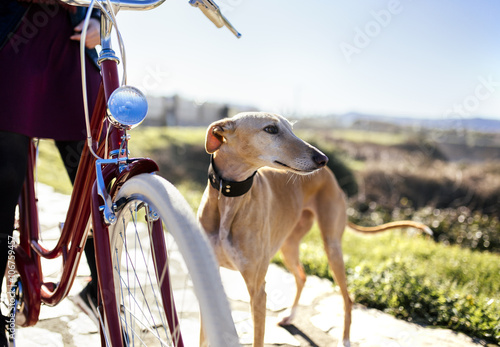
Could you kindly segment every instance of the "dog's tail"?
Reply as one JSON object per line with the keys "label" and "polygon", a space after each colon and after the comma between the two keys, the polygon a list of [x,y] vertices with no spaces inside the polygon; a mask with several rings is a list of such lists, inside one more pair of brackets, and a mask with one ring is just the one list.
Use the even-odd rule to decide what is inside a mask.
{"label": "dog's tail", "polygon": [[421,223],[412,221],[408,221],[398,221],[386,223],[378,226],[372,227],[365,227],[357,225],[351,222],[347,222],[347,226],[351,229],[358,232],[368,234],[377,233],[397,228],[405,228],[409,227],[413,228],[418,229],[427,234],[432,236],[433,234],[432,230],[427,226]]}

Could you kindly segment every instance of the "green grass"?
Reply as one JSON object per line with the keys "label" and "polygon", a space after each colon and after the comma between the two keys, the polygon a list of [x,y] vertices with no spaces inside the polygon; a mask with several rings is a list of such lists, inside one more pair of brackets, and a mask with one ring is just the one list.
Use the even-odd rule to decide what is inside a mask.
{"label": "green grass", "polygon": [[37,164],[37,174],[39,181],[55,188],[56,191],[66,194],[71,194],[72,190],[71,182],[68,176],[65,168],[58,151],[53,141],[51,140],[40,140],[39,153]]}
{"label": "green grass", "polygon": [[134,155],[139,155],[137,154],[150,152],[159,148],[164,148],[173,143],[177,144],[192,145],[203,145],[204,143],[206,129],[201,127],[144,127],[135,129],[130,132],[131,137],[130,146],[131,153]]}

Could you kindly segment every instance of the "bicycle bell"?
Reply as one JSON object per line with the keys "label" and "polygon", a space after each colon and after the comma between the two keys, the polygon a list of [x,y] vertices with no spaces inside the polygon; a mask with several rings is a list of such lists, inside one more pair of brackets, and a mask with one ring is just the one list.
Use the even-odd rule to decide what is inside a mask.
{"label": "bicycle bell", "polygon": [[107,111],[109,120],[114,126],[124,130],[129,130],[140,124],[146,117],[148,109],[147,101],[145,95],[137,88],[130,86],[123,86],[116,89],[109,98]]}

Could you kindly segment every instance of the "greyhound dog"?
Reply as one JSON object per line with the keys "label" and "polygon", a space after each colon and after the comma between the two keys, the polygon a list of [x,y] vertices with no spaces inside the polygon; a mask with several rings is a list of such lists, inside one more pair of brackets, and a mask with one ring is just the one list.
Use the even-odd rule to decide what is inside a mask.
{"label": "greyhound dog", "polygon": [[277,251],[281,250],[285,265],[295,278],[297,291],[289,316],[280,321],[280,325],[289,325],[295,316],[300,296],[307,277],[299,260],[299,244],[316,219],[320,229],[325,249],[334,278],[340,289],[344,304],[344,327],[339,346],[349,346],[352,302],[349,295],[341,246],[341,238],[347,223],[351,229],[366,233],[374,233],[393,228],[412,227],[431,232],[425,225],[409,221],[393,222],[377,227],[363,228],[347,222],[345,197],[333,174],[326,166],[328,159],[322,152],[294,135],[291,123],[278,114],[259,113],[241,113],[234,117],[212,123],[207,130],[205,146],[208,153],[212,155],[208,185],[204,193],[198,212],[199,221],[210,239],[220,266],[239,271],[243,276],[251,299],[250,303],[254,326],[254,346],[259,347],[264,345],[266,306],[265,277],[270,261]]}

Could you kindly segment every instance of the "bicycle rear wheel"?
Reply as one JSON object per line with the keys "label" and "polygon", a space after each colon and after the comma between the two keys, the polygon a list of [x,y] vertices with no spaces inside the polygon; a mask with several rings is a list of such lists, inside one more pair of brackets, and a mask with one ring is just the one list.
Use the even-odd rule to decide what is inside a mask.
{"label": "bicycle rear wheel", "polygon": [[200,331],[200,312],[205,336],[211,346],[239,346],[238,340],[228,303],[220,278],[211,247],[195,220],[192,210],[179,192],[168,182],[160,177],[149,174],[142,174],[129,179],[120,189],[115,201],[117,208],[117,221],[109,230],[116,299],[118,304],[124,345],[169,346],[196,346]]}

